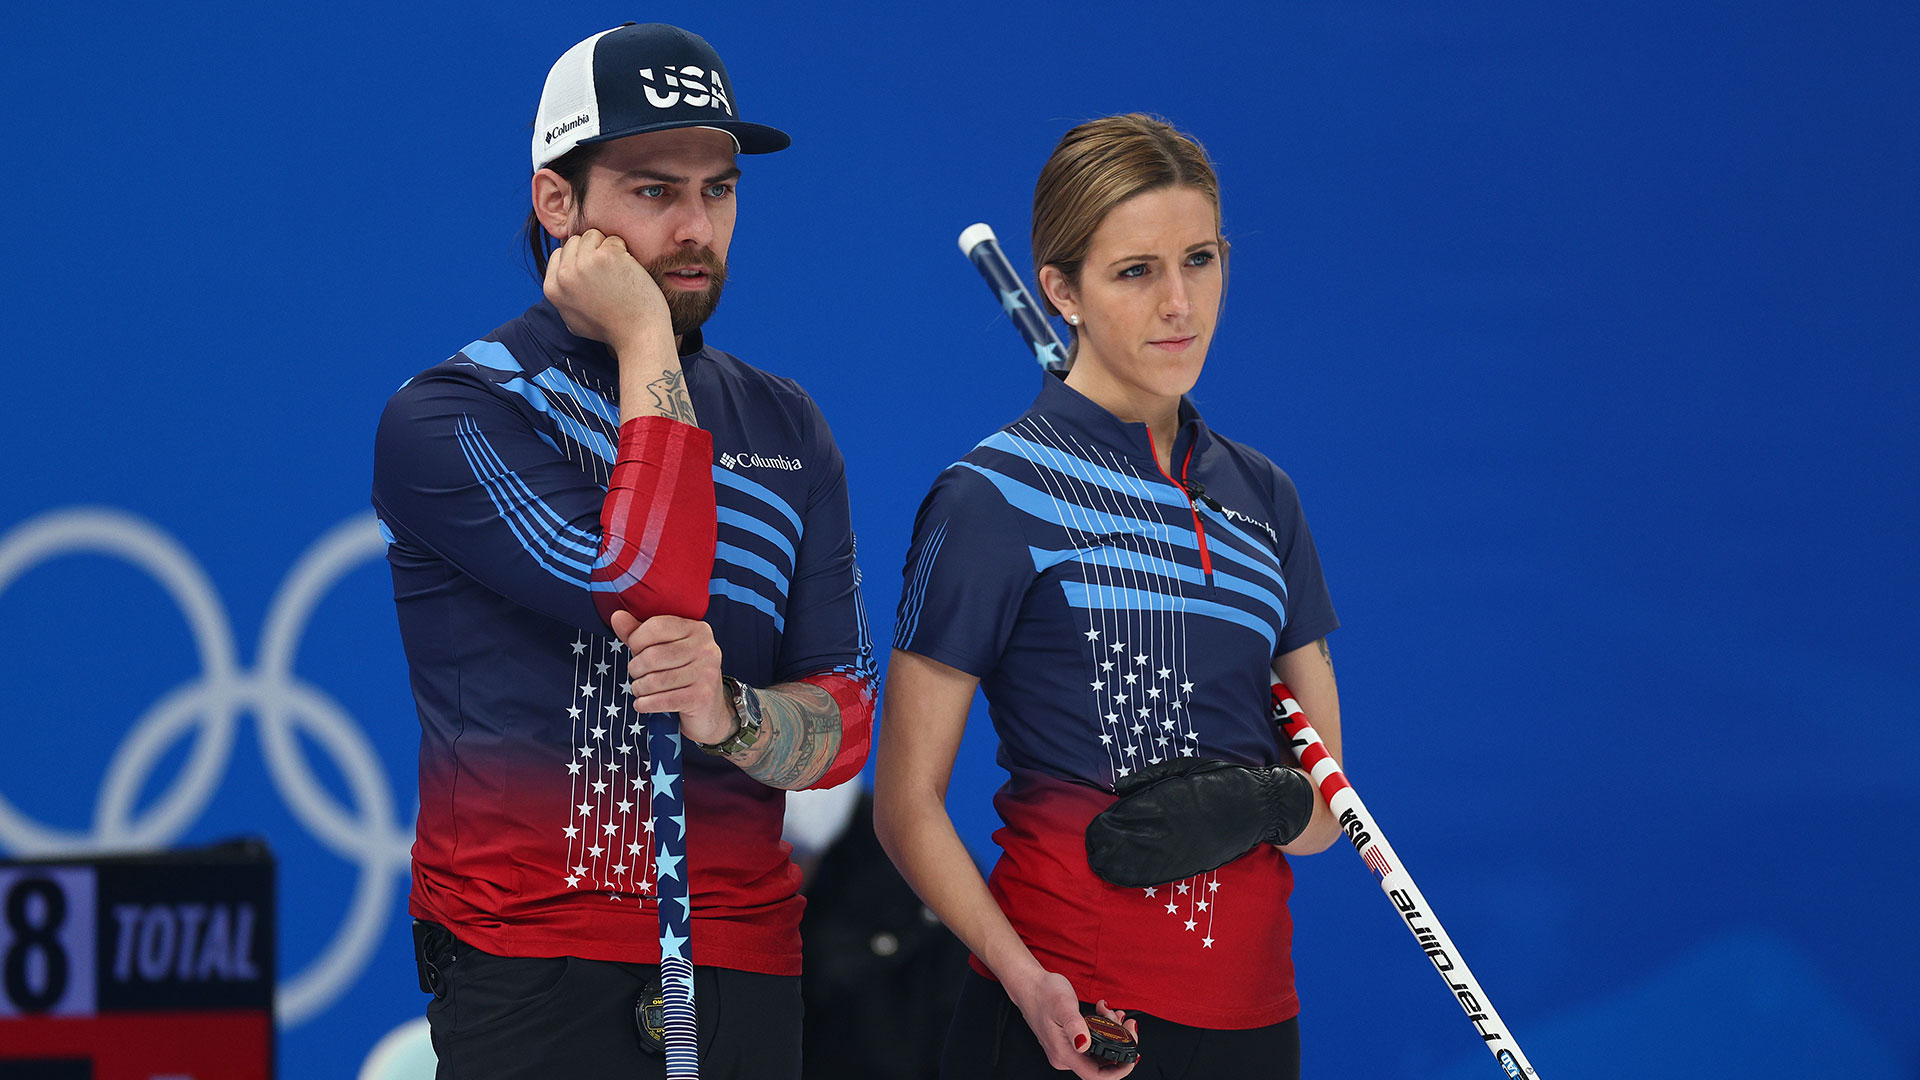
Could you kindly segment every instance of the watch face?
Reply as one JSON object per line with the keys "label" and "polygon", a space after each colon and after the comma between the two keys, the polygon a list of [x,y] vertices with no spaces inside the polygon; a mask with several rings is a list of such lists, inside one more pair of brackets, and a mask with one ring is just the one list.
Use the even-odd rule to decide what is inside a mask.
{"label": "watch face", "polygon": [[763,721],[760,701],[757,693],[742,684],[736,696],[736,710],[740,715],[743,729],[752,728],[756,734]]}
{"label": "watch face", "polygon": [[734,738],[746,737],[749,743],[756,737],[763,722],[762,712],[758,694],[744,684],[736,683],[734,697],[735,710],[740,722],[741,728]]}
{"label": "watch face", "polygon": [[758,739],[763,721],[757,694],[742,682],[725,676],[725,682],[739,727],[735,732],[719,743],[711,745],[696,743],[705,753],[722,756],[738,752],[752,746]]}
{"label": "watch face", "polygon": [[642,1047],[650,1053],[659,1054],[664,1052],[665,1030],[665,1014],[663,993],[657,979],[652,981],[635,1002],[634,1012],[636,1028]]}

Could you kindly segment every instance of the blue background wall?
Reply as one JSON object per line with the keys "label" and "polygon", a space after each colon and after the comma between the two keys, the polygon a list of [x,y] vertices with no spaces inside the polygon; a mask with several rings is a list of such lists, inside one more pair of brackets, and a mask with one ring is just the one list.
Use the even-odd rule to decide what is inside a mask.
{"label": "blue background wall", "polygon": [[[1160,112],[1202,137],[1218,161],[1234,255],[1226,315],[1195,398],[1214,426],[1266,449],[1300,484],[1345,626],[1335,637],[1352,776],[1537,1065],[1548,1077],[1920,1076],[1911,838],[1919,813],[1916,469],[1920,18],[1911,4],[1295,4],[637,9],[597,4],[383,6],[350,1],[312,14],[226,2],[179,12],[38,4],[11,13],[0,46],[0,96],[13,104],[0,195],[14,216],[1,300],[10,364],[0,528],[0,847],[17,853],[84,841],[181,843],[262,830],[282,855],[283,1077],[349,1076],[378,1036],[417,1012],[403,913],[416,730],[378,546],[363,543],[372,423],[393,387],[533,301],[517,256],[530,116],[547,64],[576,39],[630,17],[685,21],[722,50],[746,115],[789,128],[793,150],[747,163],[731,287],[709,336],[725,349],[803,381],[824,404],[847,456],[876,632],[887,635],[911,514],[932,475],[1030,400],[1038,376],[952,239],[970,221],[994,222],[1021,265],[1033,175],[1072,121],[1131,108]],[[1485,1077],[1493,1067],[1356,859],[1342,848],[1299,864],[1297,941],[1308,1076]],[[975,726],[955,777],[954,811],[978,851],[990,847],[991,736]],[[173,572],[186,609],[153,574],[97,550],[105,542]]]}

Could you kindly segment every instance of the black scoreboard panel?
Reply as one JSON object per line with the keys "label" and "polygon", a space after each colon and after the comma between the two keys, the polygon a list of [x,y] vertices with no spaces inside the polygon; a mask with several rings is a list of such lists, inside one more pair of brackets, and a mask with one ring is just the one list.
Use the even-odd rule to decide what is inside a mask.
{"label": "black scoreboard panel", "polygon": [[243,841],[199,850],[85,859],[0,862],[0,1080],[251,1080],[272,1076],[275,967],[274,866],[263,844]]}

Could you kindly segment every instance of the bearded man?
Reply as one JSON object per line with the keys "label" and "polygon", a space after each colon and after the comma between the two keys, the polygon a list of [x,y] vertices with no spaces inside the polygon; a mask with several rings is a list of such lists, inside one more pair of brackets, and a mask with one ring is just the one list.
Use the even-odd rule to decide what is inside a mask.
{"label": "bearded man", "polygon": [[[642,1009],[659,992],[656,881],[687,874],[701,1063],[706,1076],[798,1077],[801,878],[780,841],[784,790],[837,785],[860,770],[868,748],[876,674],[859,591],[843,462],[821,413],[801,387],[707,345],[701,329],[720,298],[736,216],[739,156],[785,149],[785,132],[740,120],[734,86],[710,44],[677,26],[628,24],[578,43],[551,68],[534,125],[528,241],[546,299],[405,384],[388,403],[377,432],[373,502],[384,531],[422,738],[411,908],[440,1077],[665,1076]],[[678,713],[680,737],[707,752],[686,755],[684,821],[649,816],[648,714]],[[655,828],[684,829],[687,867],[662,866]]]}

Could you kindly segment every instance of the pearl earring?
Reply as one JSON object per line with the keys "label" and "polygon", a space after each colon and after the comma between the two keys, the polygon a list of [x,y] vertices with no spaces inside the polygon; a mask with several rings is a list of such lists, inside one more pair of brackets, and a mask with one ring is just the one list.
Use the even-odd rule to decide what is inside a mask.
{"label": "pearl earring", "polygon": [[1079,314],[1069,314],[1066,320],[1070,325],[1078,326],[1081,322]]}

